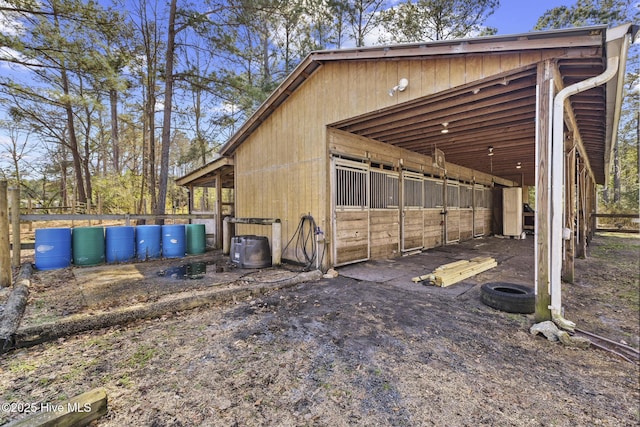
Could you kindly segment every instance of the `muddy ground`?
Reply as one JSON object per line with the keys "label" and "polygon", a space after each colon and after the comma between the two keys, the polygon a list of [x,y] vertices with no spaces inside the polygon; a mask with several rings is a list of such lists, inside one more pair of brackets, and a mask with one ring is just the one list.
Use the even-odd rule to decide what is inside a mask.
{"label": "muddy ground", "polygon": [[[533,426],[637,426],[640,421],[639,367],[602,351],[570,349],[529,333],[534,315],[509,314],[489,308],[480,302],[480,283],[511,278],[516,283],[533,283],[533,244],[531,239],[521,241],[486,238],[395,260],[345,267],[338,278],[309,282],[247,298],[77,335],[0,355],[0,403],[57,403],[95,387],[107,389],[109,412],[94,424],[98,426]],[[563,286],[565,316],[581,328],[638,347],[640,306],[638,292],[640,241],[637,236],[598,235],[591,245],[589,260],[576,260],[577,283]],[[462,259],[480,255],[496,256],[499,266],[448,289],[412,284],[404,277],[447,259]],[[65,314],[64,305],[47,296],[47,288],[60,290],[75,280],[66,268],[57,282],[54,274],[34,273],[28,321],[37,321],[38,308],[51,319]],[[0,410],[0,423],[23,417],[21,413]],[[231,275],[235,286],[243,286],[244,273],[236,271],[218,272]],[[131,303],[163,297],[140,293]],[[91,310],[79,303],[68,307],[67,312]],[[362,280],[362,271],[387,279]],[[159,275],[158,284],[170,288]],[[197,281],[187,283],[197,289]]]}

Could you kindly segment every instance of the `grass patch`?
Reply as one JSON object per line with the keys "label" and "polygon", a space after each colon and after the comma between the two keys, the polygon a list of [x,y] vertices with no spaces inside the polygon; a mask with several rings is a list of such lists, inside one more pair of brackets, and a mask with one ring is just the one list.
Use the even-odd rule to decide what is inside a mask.
{"label": "grass patch", "polygon": [[157,351],[155,347],[147,346],[149,345],[140,345],[131,357],[127,360],[127,364],[133,367],[142,368],[147,365],[150,360],[155,356]]}
{"label": "grass patch", "polygon": [[13,373],[23,374],[32,372],[36,370],[37,366],[34,365],[27,362],[13,362],[9,364],[9,371]]}

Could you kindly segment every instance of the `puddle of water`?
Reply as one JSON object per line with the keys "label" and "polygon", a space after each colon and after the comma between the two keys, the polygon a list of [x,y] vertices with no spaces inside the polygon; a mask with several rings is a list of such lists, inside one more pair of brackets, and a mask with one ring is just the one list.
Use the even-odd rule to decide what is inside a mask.
{"label": "puddle of water", "polygon": [[158,271],[158,276],[186,280],[191,279],[189,280],[199,279],[203,278],[206,273],[207,265],[205,262],[195,262],[189,264],[177,266],[178,267],[171,267],[165,270]]}

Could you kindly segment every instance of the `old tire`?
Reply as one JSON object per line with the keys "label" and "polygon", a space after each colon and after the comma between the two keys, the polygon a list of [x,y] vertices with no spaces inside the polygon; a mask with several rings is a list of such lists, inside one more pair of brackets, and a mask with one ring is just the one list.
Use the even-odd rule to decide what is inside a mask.
{"label": "old tire", "polygon": [[534,313],[535,309],[535,295],[532,287],[510,283],[500,282],[484,283],[481,288],[481,301],[485,304],[493,308],[510,313],[521,313],[525,314]]}

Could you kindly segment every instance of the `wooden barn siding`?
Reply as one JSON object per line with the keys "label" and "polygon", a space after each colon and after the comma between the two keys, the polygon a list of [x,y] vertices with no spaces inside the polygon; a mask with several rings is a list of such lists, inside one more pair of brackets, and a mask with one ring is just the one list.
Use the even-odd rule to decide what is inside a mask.
{"label": "wooden barn siding", "polygon": [[[327,62],[319,69],[262,123],[235,151],[236,216],[241,217],[273,217],[282,219],[283,241],[287,242],[295,233],[302,214],[311,214],[326,235],[330,236],[329,164],[326,143],[326,125],[337,121],[444,90],[478,79],[540,61],[543,56],[539,53],[509,53],[415,60]],[[257,234],[270,236],[269,227],[238,225],[237,234]],[[409,87],[392,98],[387,92],[403,77],[409,78]],[[448,165],[448,175],[453,178],[464,179],[469,170],[453,165]],[[476,173],[476,182],[486,182],[487,175]],[[558,56],[558,51],[548,51],[544,57]],[[285,253],[285,259],[292,255]]]}

